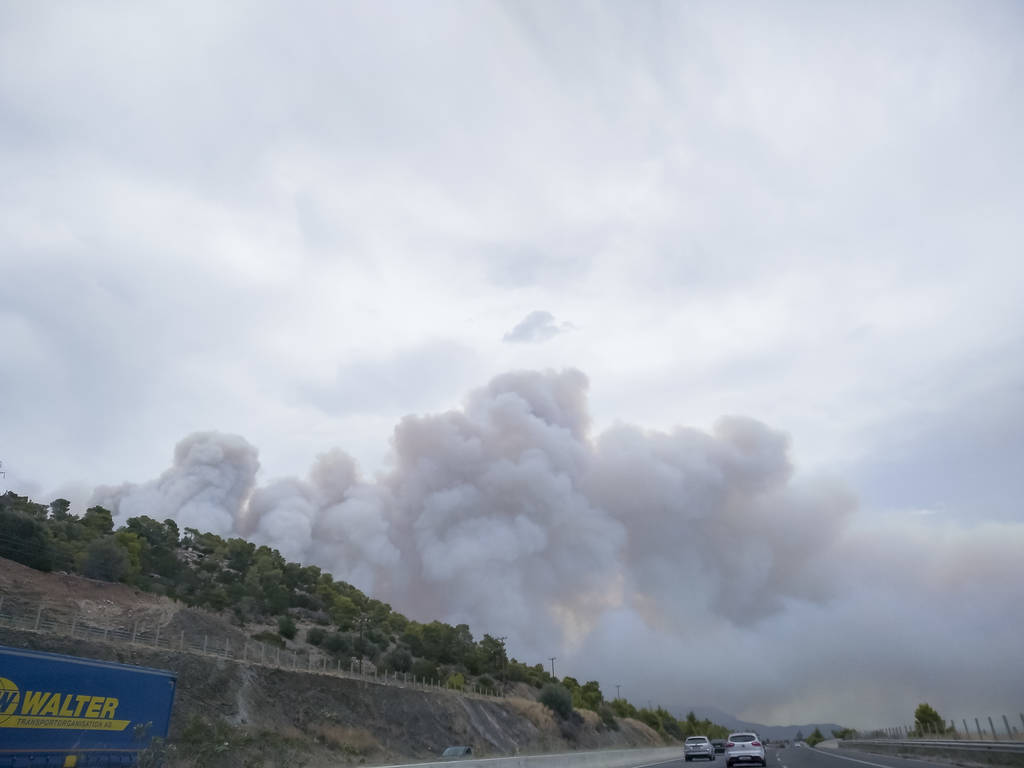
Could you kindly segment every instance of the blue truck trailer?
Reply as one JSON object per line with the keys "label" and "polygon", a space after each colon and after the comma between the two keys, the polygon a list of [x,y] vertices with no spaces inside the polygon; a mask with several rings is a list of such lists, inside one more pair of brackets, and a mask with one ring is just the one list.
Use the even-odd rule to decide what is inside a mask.
{"label": "blue truck trailer", "polygon": [[168,730],[177,676],[167,671],[51,653],[0,646],[0,768],[40,767],[77,768],[133,765],[154,738],[166,738]]}

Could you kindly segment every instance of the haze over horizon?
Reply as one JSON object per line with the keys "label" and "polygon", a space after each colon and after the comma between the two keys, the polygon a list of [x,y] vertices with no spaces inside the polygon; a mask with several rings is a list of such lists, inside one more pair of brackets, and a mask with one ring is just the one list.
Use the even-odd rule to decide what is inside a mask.
{"label": "haze over horizon", "polygon": [[251,538],[326,568],[416,618],[439,618],[510,637],[510,653],[530,662],[557,655],[559,671],[671,707],[706,703],[767,724],[827,721],[865,727],[906,722],[922,700],[949,718],[1020,711],[1024,674],[1016,660],[1024,625],[1018,610],[1024,543],[1024,258],[1024,154],[1021,149],[1024,8],[1018,3],[776,4],[523,2],[387,3],[8,4],[0,13],[0,364],[0,490],[91,503]]}

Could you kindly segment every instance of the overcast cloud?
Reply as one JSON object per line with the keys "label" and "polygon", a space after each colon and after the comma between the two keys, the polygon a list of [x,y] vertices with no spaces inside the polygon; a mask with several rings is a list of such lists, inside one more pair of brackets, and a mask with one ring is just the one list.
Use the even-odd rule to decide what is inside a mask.
{"label": "overcast cloud", "polygon": [[672,705],[708,703],[763,722],[827,719],[858,725],[903,721],[922,699],[950,717],[1017,710],[1024,680],[1014,664],[1024,621],[1012,611],[1024,544],[1024,314],[1022,96],[1024,12],[1019,4],[522,3],[217,3],[25,3],[0,6],[0,460],[7,473],[0,486],[39,498],[101,499],[127,514],[171,516],[245,534],[327,567],[418,617],[469,621],[476,631],[509,635],[515,656],[560,656],[560,671]]}

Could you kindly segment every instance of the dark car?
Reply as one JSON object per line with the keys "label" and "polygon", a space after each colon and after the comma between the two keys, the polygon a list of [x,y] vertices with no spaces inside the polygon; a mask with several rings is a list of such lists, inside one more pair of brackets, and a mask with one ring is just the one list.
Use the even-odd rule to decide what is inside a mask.
{"label": "dark car", "polygon": [[469,746],[450,746],[445,748],[441,754],[441,758],[446,760],[463,758],[472,756],[472,748]]}
{"label": "dark car", "polygon": [[712,745],[716,754],[721,754],[725,752],[725,740],[721,739],[715,739],[711,741]]}

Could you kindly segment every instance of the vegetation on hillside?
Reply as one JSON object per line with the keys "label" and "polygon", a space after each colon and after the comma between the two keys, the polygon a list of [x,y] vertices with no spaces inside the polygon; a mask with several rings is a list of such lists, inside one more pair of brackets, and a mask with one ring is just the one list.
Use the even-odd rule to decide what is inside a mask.
{"label": "vegetation on hillside", "polygon": [[690,714],[680,721],[662,707],[639,709],[623,698],[606,701],[597,681],[579,682],[571,677],[553,678],[541,664],[529,665],[507,656],[503,639],[486,634],[476,641],[468,625],[414,621],[316,566],[288,562],[276,549],[189,528],[181,530],[173,519],[158,521],[147,516],[132,517],[115,530],[111,511],[95,505],[79,517],[71,512],[69,501],[60,498],[45,506],[10,492],[0,496],[0,555],[42,571],[59,570],[108,581],[118,581],[212,611],[230,611],[240,626],[261,625],[265,628],[253,634],[255,639],[282,647],[288,641],[303,641],[336,658],[367,660],[382,670],[442,681],[459,690],[473,682],[483,688],[498,688],[518,681],[544,691],[540,700],[565,719],[575,708],[595,711],[607,727],[615,727],[615,716],[639,719],[665,737],[679,739],[698,734],[713,738],[726,737],[728,730]]}

